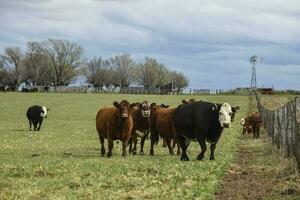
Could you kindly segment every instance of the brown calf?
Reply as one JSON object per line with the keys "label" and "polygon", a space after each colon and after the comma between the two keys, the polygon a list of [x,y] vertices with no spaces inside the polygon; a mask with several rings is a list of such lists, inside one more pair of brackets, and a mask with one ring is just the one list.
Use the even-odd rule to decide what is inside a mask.
{"label": "brown calf", "polygon": [[[136,103],[131,112],[132,113],[133,125],[131,136],[129,144],[130,144],[129,151],[129,155],[131,152],[134,156],[137,152],[137,148],[138,136],[139,138],[140,136],[141,140],[140,154],[144,154],[143,149],[145,140],[149,133],[150,129],[150,123],[151,107],[149,102],[148,101],[144,101],[141,103]],[[133,150],[132,147],[132,141],[133,143]]]}
{"label": "brown calf", "polygon": [[259,138],[260,128],[262,124],[262,121],[261,116],[259,112],[255,112],[253,113],[244,119],[241,120],[241,124],[243,125],[243,134],[247,134],[253,132],[253,138]]}
{"label": "brown calf", "polygon": [[[196,100],[192,98],[188,100],[183,99],[182,102],[182,104],[187,104],[192,103],[196,101]],[[166,147],[167,145],[166,138],[163,138],[163,142],[162,147]],[[172,148],[173,150],[176,144],[176,140],[174,139],[176,138],[172,139],[173,141]]]}
{"label": "brown calf", "polygon": [[[173,117],[175,110],[175,108],[157,108],[155,112],[153,114],[151,118],[151,136],[150,134],[151,144],[150,155],[154,155],[154,144],[157,144],[159,140],[159,136],[166,140],[166,143],[168,147],[169,151],[169,152],[172,156],[174,154],[173,149],[171,146],[171,143],[172,139],[175,139],[175,132],[173,124]],[[178,144],[177,146],[178,148],[177,152],[178,156],[180,154],[180,150]]]}
{"label": "brown calf", "polygon": [[125,157],[127,153],[126,154],[126,149],[128,142],[129,138],[130,138],[133,125],[133,122],[130,110],[130,105],[128,101],[122,100],[120,103],[116,102],[113,103],[114,106],[107,106],[99,110],[96,117],[96,129],[97,129],[101,146],[101,155],[104,156],[105,154],[104,139],[108,139],[108,150],[107,157],[112,156],[113,140],[122,140],[122,156]]}

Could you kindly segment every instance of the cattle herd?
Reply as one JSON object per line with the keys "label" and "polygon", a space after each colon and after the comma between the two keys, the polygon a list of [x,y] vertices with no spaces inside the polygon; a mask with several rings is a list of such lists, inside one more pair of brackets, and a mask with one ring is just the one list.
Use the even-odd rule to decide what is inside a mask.
{"label": "cattle herd", "polygon": [[[130,104],[126,99],[119,102],[114,102],[112,106],[106,106],[100,109],[96,116],[96,128],[98,132],[101,148],[101,156],[111,157],[114,144],[114,140],[120,140],[122,143],[122,156],[127,156],[127,151],[126,149],[129,144],[129,154],[137,154],[137,144],[138,138],[141,138],[140,147],[140,154],[144,154],[144,143],[150,132],[150,155],[154,155],[154,145],[158,143],[159,139],[163,137],[170,154],[174,154],[173,148],[177,145],[177,154],[181,154],[181,160],[188,161],[189,159],[186,152],[191,140],[197,140],[201,147],[201,152],[196,158],[201,161],[207,148],[205,143],[209,141],[211,152],[210,159],[214,160],[214,150],[224,128],[229,128],[234,117],[233,113],[237,112],[239,106],[231,107],[228,103],[218,104],[202,101],[197,101],[190,99],[189,101],[183,100],[181,105],[176,108],[170,108],[163,104],[159,105],[146,101]],[[108,147],[107,154],[104,144],[105,139],[107,139]]]}
{"label": "cattle herd", "polygon": [[[181,155],[181,160],[188,161],[187,149],[191,141],[196,141],[200,144],[201,150],[197,157],[197,160],[202,160],[207,149],[206,143],[210,143],[210,160],[215,160],[214,153],[216,145],[224,128],[231,128],[231,123],[234,119],[236,111],[240,110],[239,106],[231,106],[227,103],[219,104],[191,99],[187,101],[182,99],[182,104],[175,108],[171,108],[167,105],[162,104],[150,103],[147,100],[140,103],[129,103],[126,99],[119,102],[113,102],[113,106],[105,106],[99,110],[96,116],[96,127],[99,137],[101,147],[100,152],[101,156],[111,157],[115,140],[120,140],[122,144],[122,156],[127,156],[127,147],[129,146],[128,154],[137,154],[137,147],[138,139],[141,138],[139,154],[144,154],[144,144],[147,138],[150,137],[150,155],[154,156],[154,147],[162,137],[164,143],[168,148],[170,155],[174,154],[174,149],[177,145],[177,155]],[[44,106],[35,106],[28,108],[26,115],[28,118],[30,129],[33,123],[34,131],[39,131],[44,118],[47,118],[47,113],[48,109]],[[247,134],[253,132],[254,138],[258,138],[261,124],[261,118],[260,113],[256,112],[241,120],[241,124],[243,127],[243,134]],[[107,140],[108,147],[107,151],[104,144],[105,140]]]}

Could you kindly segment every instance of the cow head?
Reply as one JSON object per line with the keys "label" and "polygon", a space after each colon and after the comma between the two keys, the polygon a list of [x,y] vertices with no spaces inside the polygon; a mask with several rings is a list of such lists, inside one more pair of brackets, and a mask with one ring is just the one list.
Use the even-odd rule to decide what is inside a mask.
{"label": "cow head", "polygon": [[139,104],[139,107],[141,111],[143,117],[146,118],[150,117],[151,111],[151,106],[149,102],[147,101],[143,101],[143,102]]}
{"label": "cow head", "polygon": [[160,107],[158,108],[169,108],[169,105],[162,104],[158,106]]}
{"label": "cow head", "polygon": [[241,125],[244,126],[246,121],[245,120],[243,117],[240,122]]}
{"label": "cow head", "polygon": [[128,118],[130,110],[130,103],[126,100],[122,100],[120,103],[116,102],[113,103],[113,104],[119,111],[122,118]]}
{"label": "cow head", "polygon": [[243,117],[240,122],[241,125],[243,129],[243,134],[247,133],[246,122],[246,121]]}
{"label": "cow head", "polygon": [[42,106],[42,110],[40,114],[41,117],[43,118],[47,118],[47,112],[50,110],[48,109],[44,106]]}
{"label": "cow head", "polygon": [[251,115],[250,117],[244,118],[241,119],[240,123],[242,126],[243,130],[243,134],[247,134],[253,132],[251,122],[250,123],[251,119]]}
{"label": "cow head", "polygon": [[155,103],[152,103],[150,106],[152,112],[154,112],[158,110],[160,108],[168,108],[169,106],[170,105],[161,104],[159,105]]}
{"label": "cow head", "polygon": [[231,119],[232,111],[231,106],[227,103],[223,103],[219,111],[219,122],[221,126],[222,127],[227,128],[231,126]]}
{"label": "cow head", "polygon": [[234,106],[236,107],[231,107],[232,111],[231,120],[232,123],[234,121],[235,115],[240,109],[240,107],[238,106]]}
{"label": "cow head", "polygon": [[132,103],[130,104],[130,108],[139,107],[140,103],[138,102],[134,103]]}
{"label": "cow head", "polygon": [[188,101],[184,99],[182,101],[183,104],[187,104],[195,102],[195,99],[192,98],[188,100]]}

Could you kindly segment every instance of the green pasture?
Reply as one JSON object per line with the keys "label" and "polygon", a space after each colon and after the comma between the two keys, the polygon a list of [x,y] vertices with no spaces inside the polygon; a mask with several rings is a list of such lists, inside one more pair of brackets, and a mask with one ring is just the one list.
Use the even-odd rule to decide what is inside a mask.
{"label": "green pasture", "polygon": [[[180,96],[174,96],[103,94],[84,94],[0,93],[0,199],[147,199],[212,199],[222,180],[222,176],[234,159],[237,146],[241,136],[241,128],[239,124],[240,119],[247,115],[249,104],[248,96],[190,96],[186,95]],[[172,107],[179,105],[182,99],[192,98],[219,103],[227,102],[233,105],[239,105],[242,109],[237,115],[232,127],[225,130],[217,146],[215,154],[216,161],[209,161],[209,147],[203,161],[196,161],[200,148],[198,143],[193,142],[188,149],[190,162],[182,162],[178,156],[170,156],[167,149],[162,147],[160,142],[155,148],[155,156],[149,156],[149,139],[145,145],[145,155],[121,157],[121,150],[115,145],[112,158],[100,157],[100,146],[98,136],[95,127],[95,117],[98,110],[105,105],[112,105],[112,102],[126,99],[130,102],[136,102],[146,100],[152,102],[168,104]],[[25,114],[28,107],[35,104],[47,106],[50,110],[39,132],[28,131],[29,127]]]}
{"label": "green pasture", "polygon": [[276,110],[286,105],[289,101],[293,101],[296,97],[299,97],[299,95],[259,95],[261,102],[265,107],[266,108],[270,110]]}

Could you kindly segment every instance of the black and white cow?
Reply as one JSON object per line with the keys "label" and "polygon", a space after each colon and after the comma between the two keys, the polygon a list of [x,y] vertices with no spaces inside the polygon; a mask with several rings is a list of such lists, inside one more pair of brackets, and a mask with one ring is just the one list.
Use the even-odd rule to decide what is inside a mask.
{"label": "black and white cow", "polygon": [[231,109],[232,109],[231,122],[234,122],[235,115],[240,109],[240,107],[238,106],[232,106]]}
{"label": "black and white cow", "polygon": [[177,107],[173,119],[173,121],[176,133],[177,140],[182,150],[181,160],[188,161],[189,159],[186,152],[190,142],[190,140],[197,140],[201,147],[201,153],[197,156],[197,160],[201,160],[204,158],[204,154],[207,149],[206,141],[210,143],[210,147],[211,151],[210,160],[214,160],[214,150],[224,128],[227,128],[231,126],[231,116],[232,112],[231,107],[228,103],[221,104],[217,104],[201,101],[188,104],[183,104]]}
{"label": "black and white cow", "polygon": [[30,128],[29,129],[30,131],[33,123],[34,131],[39,131],[42,124],[44,118],[47,118],[47,112],[50,110],[43,106],[34,105],[34,106],[28,108],[26,115],[29,121]]}

